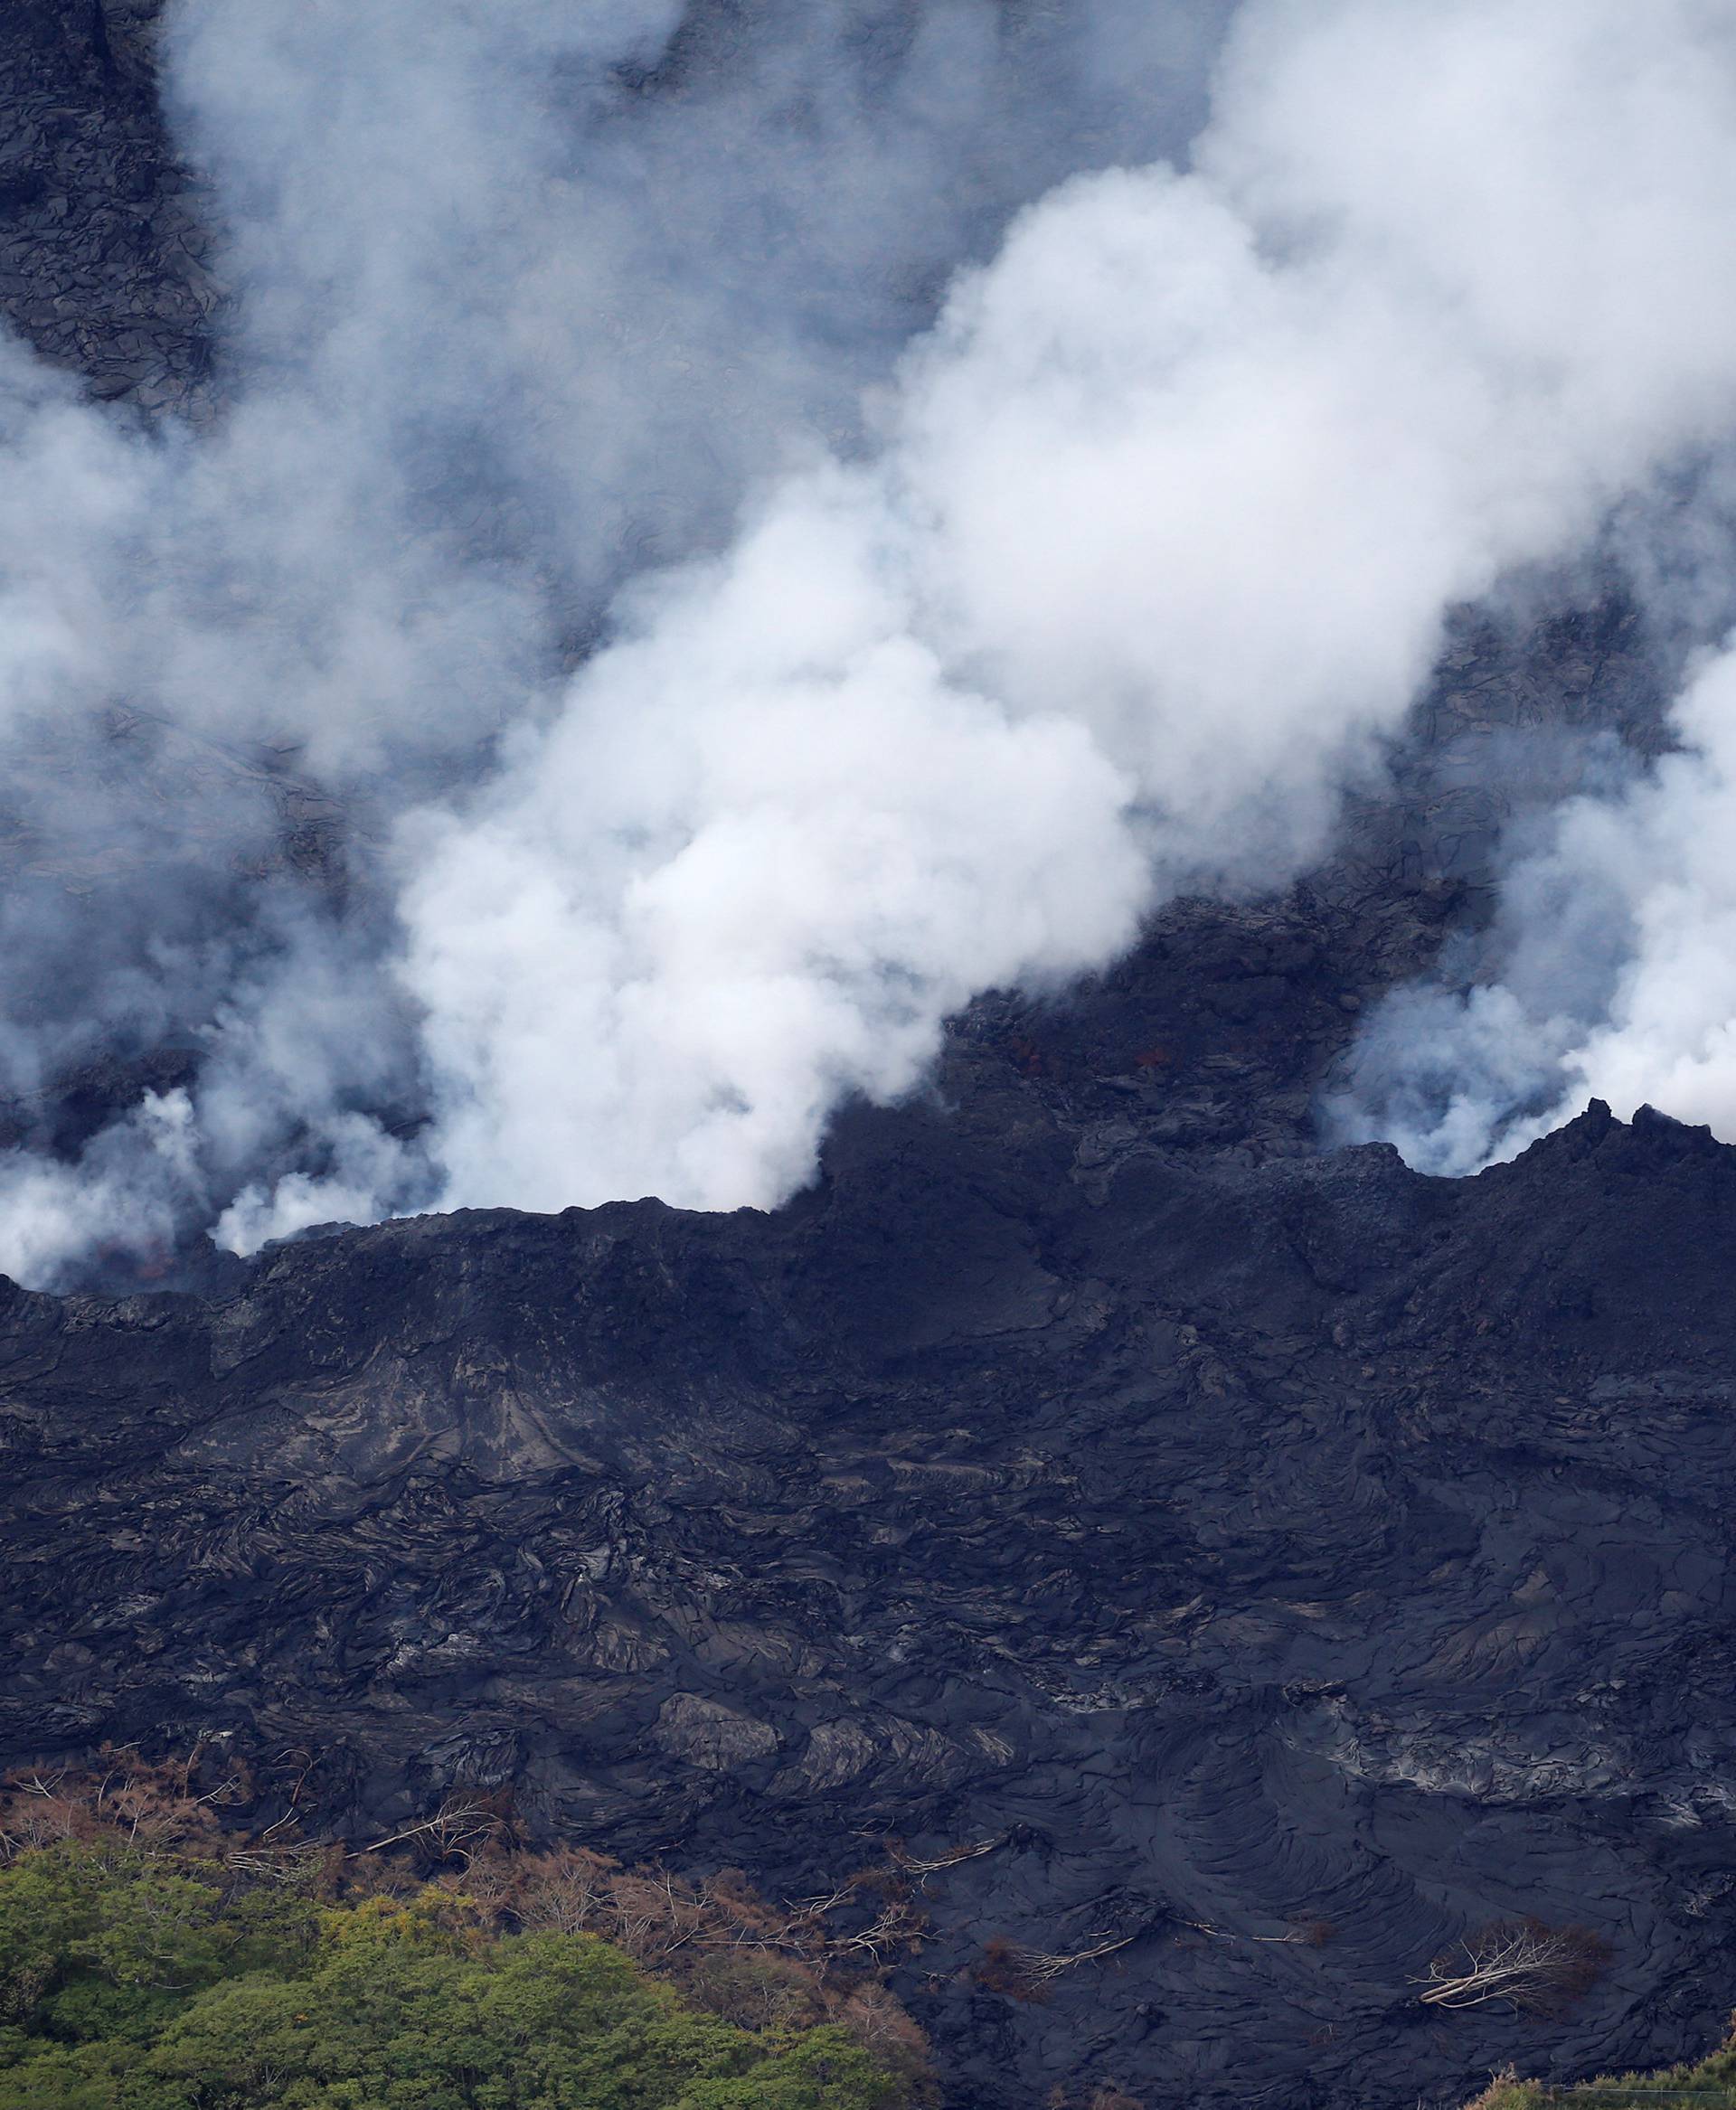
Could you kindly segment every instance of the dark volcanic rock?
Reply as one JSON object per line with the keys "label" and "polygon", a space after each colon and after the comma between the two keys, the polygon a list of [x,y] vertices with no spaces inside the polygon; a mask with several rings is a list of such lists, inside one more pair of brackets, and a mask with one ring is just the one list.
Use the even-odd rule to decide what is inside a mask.
{"label": "dark volcanic rock", "polygon": [[[1314,1156],[1179,1139],[1143,1071],[1046,1079],[990,1003],[962,1021],[933,1102],[842,1123],[821,1184],[778,1215],[689,1216],[648,1201],[542,1220],[495,1211],[354,1231],[273,1250],[231,1301],[9,1298],[0,1345],[8,1647],[0,1740],[8,1757],[215,1734],[301,1789],[329,1823],[388,1831],[458,1785],[509,1783],[531,1823],[617,1851],[745,1866],[790,1895],[901,1836],[927,1852],[995,1837],[995,1851],[928,1880],[935,1935],[905,1989],[935,2032],[958,2104],[1036,2105],[1055,2081],[1111,2076],[1156,2102],[1399,2105],[1462,2096],[1492,2064],[1602,2069],[1694,2047],[1715,2028],[1736,1966],[1724,1833],[1735,1785],[1728,1533],[1736,1154],[1655,1116],[1624,1127],[1599,1107],[1511,1164],[1460,1184],[1418,1178],[1382,1146]],[[1456,1932],[1514,1910],[1597,1926],[1616,1945],[1612,1973],[1571,2020],[1424,2019],[1410,1981]],[[995,1933],[1053,1949],[1137,1937],[1033,2009],[975,1987],[964,1972]],[[1148,951],[1119,977],[1132,1040],[1165,1028],[1163,956]],[[1325,1944],[1271,1938],[1322,1920]],[[1092,1039],[1089,994],[1065,1031]]]}
{"label": "dark volcanic rock", "polygon": [[0,106],[6,122],[0,147],[0,316],[45,358],[86,374],[93,394],[153,413],[197,411],[209,374],[212,328],[221,295],[208,268],[211,246],[204,205],[165,138],[153,89],[154,47],[162,0],[9,0],[0,31]]}

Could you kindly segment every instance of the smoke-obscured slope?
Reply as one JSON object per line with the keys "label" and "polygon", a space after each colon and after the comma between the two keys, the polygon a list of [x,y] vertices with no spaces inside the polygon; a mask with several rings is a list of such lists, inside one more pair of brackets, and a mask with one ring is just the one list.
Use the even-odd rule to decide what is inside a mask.
{"label": "smoke-obscured slope", "polygon": [[[193,1076],[71,1154],[24,1147],[6,1167],[3,1265],[42,1281],[92,1241],[170,1236],[202,1222],[241,1248],[317,1219],[487,1201],[541,1208],[647,1192],[698,1207],[771,1202],[800,1182],[842,1094],[896,1095],[920,1080],[945,1013],[987,984],[1061,978],[1115,953],[1165,891],[1278,881],[1324,847],[1339,789],[1406,711],[1451,606],[1591,538],[1618,499],[1720,443],[1736,414],[1736,281],[1723,267],[1736,183],[1736,19],[1720,4],[1246,5],[1183,174],[1177,171],[1216,20],[1099,5],[1063,32],[989,10],[808,9],[739,33],[647,5],[571,13],[542,5],[344,12],[186,5],[172,35],[175,111],[229,217],[241,301],[229,409],[205,433],[134,435],[12,357],[4,544],[7,738],[72,760],[20,774],[40,835],[88,834],[127,876],[104,922],[24,900],[8,933],[25,991],[5,1042],[14,1092],[101,1035],[192,1041]],[[140,796],[172,736],[284,752],[353,815],[345,869],[311,882],[269,871],[235,918],[234,863],[262,860],[259,819],[230,789],[195,827]],[[115,769],[115,706],[145,759]]]}

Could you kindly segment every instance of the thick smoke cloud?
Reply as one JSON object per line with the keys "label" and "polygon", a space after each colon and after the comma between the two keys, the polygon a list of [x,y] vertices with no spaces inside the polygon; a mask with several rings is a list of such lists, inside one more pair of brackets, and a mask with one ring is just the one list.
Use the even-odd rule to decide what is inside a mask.
{"label": "thick smoke cloud", "polygon": [[[191,1074],[90,1139],[23,1148],[0,1180],[0,1262],[42,1281],[78,1252],[210,1224],[242,1250],[322,1218],[477,1201],[552,1207],[651,1191],[698,1207],[771,1202],[807,1176],[829,1107],[849,1090],[892,1097],[919,1082],[947,1012],[989,983],[1057,980],[1114,954],[1166,891],[1275,883],[1323,849],[1339,796],[1426,676],[1446,608],[1589,540],[1620,499],[1723,439],[1736,408],[1736,281],[1722,267],[1736,186],[1736,19],[1712,0],[1248,1],[1184,163],[1215,19],[1103,5],[1066,24],[983,7],[776,10],[745,43],[656,5],[584,10],[445,1],[415,13],[199,0],[175,33],[178,121],[225,202],[240,294],[231,402],[206,432],[134,437],[15,360],[8,384],[7,445],[70,494],[47,544],[27,504],[0,521],[11,738],[53,721],[28,818],[46,838],[131,858],[151,907],[71,1002],[14,1021],[2,1048],[22,1092],[102,1034],[193,1043]],[[159,774],[193,741],[218,758],[201,827],[86,788],[120,736]],[[348,815],[347,862],[316,881],[269,868],[284,773]],[[16,935],[45,982],[70,945],[63,922],[31,910]],[[250,857],[260,872],[239,925],[230,873]]]}

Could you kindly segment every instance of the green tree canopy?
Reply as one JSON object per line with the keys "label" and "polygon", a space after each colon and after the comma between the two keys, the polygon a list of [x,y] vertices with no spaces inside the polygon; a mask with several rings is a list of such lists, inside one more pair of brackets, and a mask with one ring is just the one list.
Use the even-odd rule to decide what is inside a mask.
{"label": "green tree canopy", "polygon": [[599,1939],[586,1934],[493,1934],[446,1890],[330,1907],[284,1890],[237,1889],[220,1863],[165,1859],[116,1845],[69,1843],[26,1854],[0,1872],[0,2110],[900,2110],[913,2100],[910,2086],[835,2026],[746,2029],[695,2007]]}

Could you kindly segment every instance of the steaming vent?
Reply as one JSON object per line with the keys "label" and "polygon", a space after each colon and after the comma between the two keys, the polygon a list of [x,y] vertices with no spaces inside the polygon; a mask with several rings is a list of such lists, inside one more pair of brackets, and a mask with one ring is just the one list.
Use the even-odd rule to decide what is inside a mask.
{"label": "steaming vent", "polygon": [[0,1051],[0,1267],[34,1286],[74,1283],[123,1254],[146,1277],[207,1240],[241,1254],[317,1222],[486,1203],[544,1210],[651,1192],[696,1209],[774,1204],[808,1179],[832,1109],[920,1088],[948,1016],[986,986],[1050,990],[1120,954],[1167,899],[1283,887],[1329,852],[1347,791],[1376,792],[1457,609],[1594,569],[1646,614],[1668,712],[1660,753],[1605,737],[1576,790],[1513,834],[1494,917],[1372,1014],[1325,1110],[1328,1135],[1392,1139],[1428,1170],[1467,1172],[1600,1097],[1736,1130],[1736,662],[1725,653],[1736,391],[1736,17],[1721,0],[1081,0],[1077,7],[814,0],[743,11],[693,1],[171,2],[156,31],[156,85],[187,178],[158,227],[204,226],[210,373],[153,403],[10,340],[0,347],[0,856],[6,977]]}

